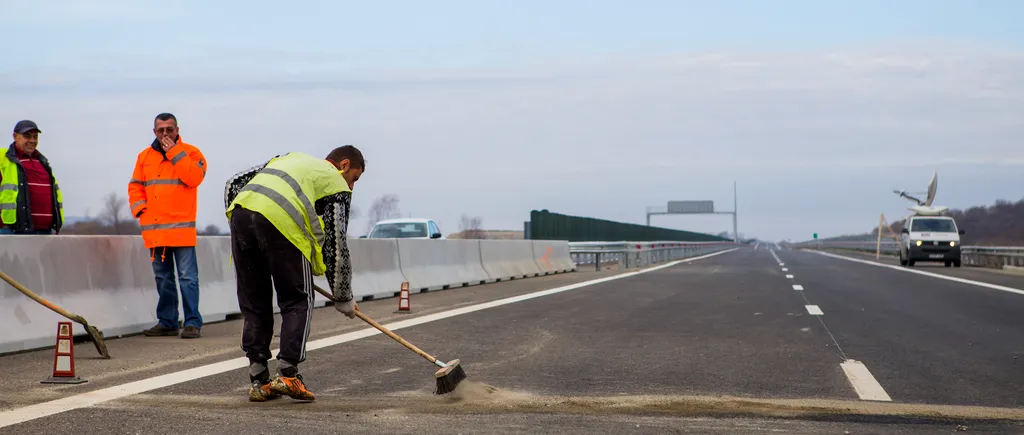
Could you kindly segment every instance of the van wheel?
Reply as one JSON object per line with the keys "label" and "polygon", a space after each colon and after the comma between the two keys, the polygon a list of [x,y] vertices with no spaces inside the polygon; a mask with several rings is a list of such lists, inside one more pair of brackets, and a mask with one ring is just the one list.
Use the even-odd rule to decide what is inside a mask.
{"label": "van wheel", "polygon": [[913,267],[915,265],[915,261],[907,259],[907,266],[909,267]]}
{"label": "van wheel", "polygon": [[961,266],[961,260],[954,260],[953,265],[955,266],[953,267],[960,268]]}
{"label": "van wheel", "polygon": [[952,261],[946,261],[944,264],[947,268],[952,266]]}

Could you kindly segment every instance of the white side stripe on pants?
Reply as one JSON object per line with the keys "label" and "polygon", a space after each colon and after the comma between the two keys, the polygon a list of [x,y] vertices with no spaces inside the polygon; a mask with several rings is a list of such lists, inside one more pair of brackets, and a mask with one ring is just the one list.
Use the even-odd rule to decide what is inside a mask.
{"label": "white side stripe on pants", "polygon": [[302,262],[303,278],[303,289],[306,293],[307,297],[307,309],[306,322],[302,342],[299,360],[304,362],[306,358],[306,346],[311,329],[311,323],[313,315],[315,295],[316,294],[313,290],[313,283],[311,265],[304,256],[300,256]]}

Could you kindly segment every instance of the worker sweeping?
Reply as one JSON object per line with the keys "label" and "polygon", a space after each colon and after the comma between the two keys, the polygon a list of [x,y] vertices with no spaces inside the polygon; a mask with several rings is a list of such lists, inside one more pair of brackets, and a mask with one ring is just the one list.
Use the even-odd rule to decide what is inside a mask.
{"label": "worker sweeping", "polygon": [[[354,146],[347,145],[332,150],[325,159],[298,152],[277,156],[265,163],[234,175],[225,185],[225,206],[231,234],[231,247],[236,273],[239,308],[243,316],[242,347],[249,360],[250,400],[260,402],[286,395],[299,400],[314,401],[315,395],[306,388],[297,366],[305,360],[315,297],[313,277],[326,275],[332,291],[336,309],[351,318],[355,317],[356,306],[351,288],[352,269],[346,237],[351,201],[352,188],[365,169],[365,162],[360,151]],[[282,319],[276,376],[271,379],[268,364],[274,328],[273,292],[275,288]]]}

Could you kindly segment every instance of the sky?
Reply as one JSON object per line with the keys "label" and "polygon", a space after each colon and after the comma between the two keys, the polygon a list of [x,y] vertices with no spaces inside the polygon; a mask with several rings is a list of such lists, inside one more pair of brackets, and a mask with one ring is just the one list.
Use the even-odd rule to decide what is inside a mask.
{"label": "sky", "polygon": [[[367,232],[365,216],[374,198],[395,193],[403,216],[434,218],[445,233],[458,232],[461,215],[480,216],[486,229],[522,229],[531,209],[644,224],[646,208],[675,200],[713,200],[717,210],[732,211],[736,182],[739,230],[745,237],[795,241],[868,231],[883,212],[890,222],[906,215],[911,204],[892,193],[894,189],[923,192],[934,170],[939,176],[936,204],[959,208],[1024,198],[1024,26],[1024,1],[698,1],[338,2],[61,0],[1,1],[7,34],[0,42],[0,126],[31,118],[41,126],[40,148],[55,167],[68,216],[98,215],[105,195],[114,192],[125,197],[135,158],[153,139],[152,118],[165,110],[177,115],[183,139],[205,153],[210,168],[199,190],[199,224],[226,227],[222,199],[224,182],[233,174],[283,152],[300,151],[323,157],[337,145],[356,144],[369,162],[353,201],[361,214],[351,224],[355,235]],[[652,225],[712,233],[732,229],[729,215],[652,216]]]}

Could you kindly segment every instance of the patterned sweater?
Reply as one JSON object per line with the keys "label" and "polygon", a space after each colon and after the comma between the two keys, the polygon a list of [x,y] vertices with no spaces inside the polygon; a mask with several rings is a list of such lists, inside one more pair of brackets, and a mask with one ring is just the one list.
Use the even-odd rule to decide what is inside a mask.
{"label": "patterned sweater", "polygon": [[[350,254],[347,242],[347,228],[350,212],[351,192],[342,192],[319,199],[314,203],[315,212],[323,218],[324,224],[325,241],[322,247],[323,256],[326,267],[326,276],[335,298],[343,302],[353,299],[351,284],[352,271]],[[224,200],[226,210],[237,195],[253,177],[257,175],[270,161],[263,163],[231,176],[225,185]],[[273,158],[282,157],[278,155]]]}

